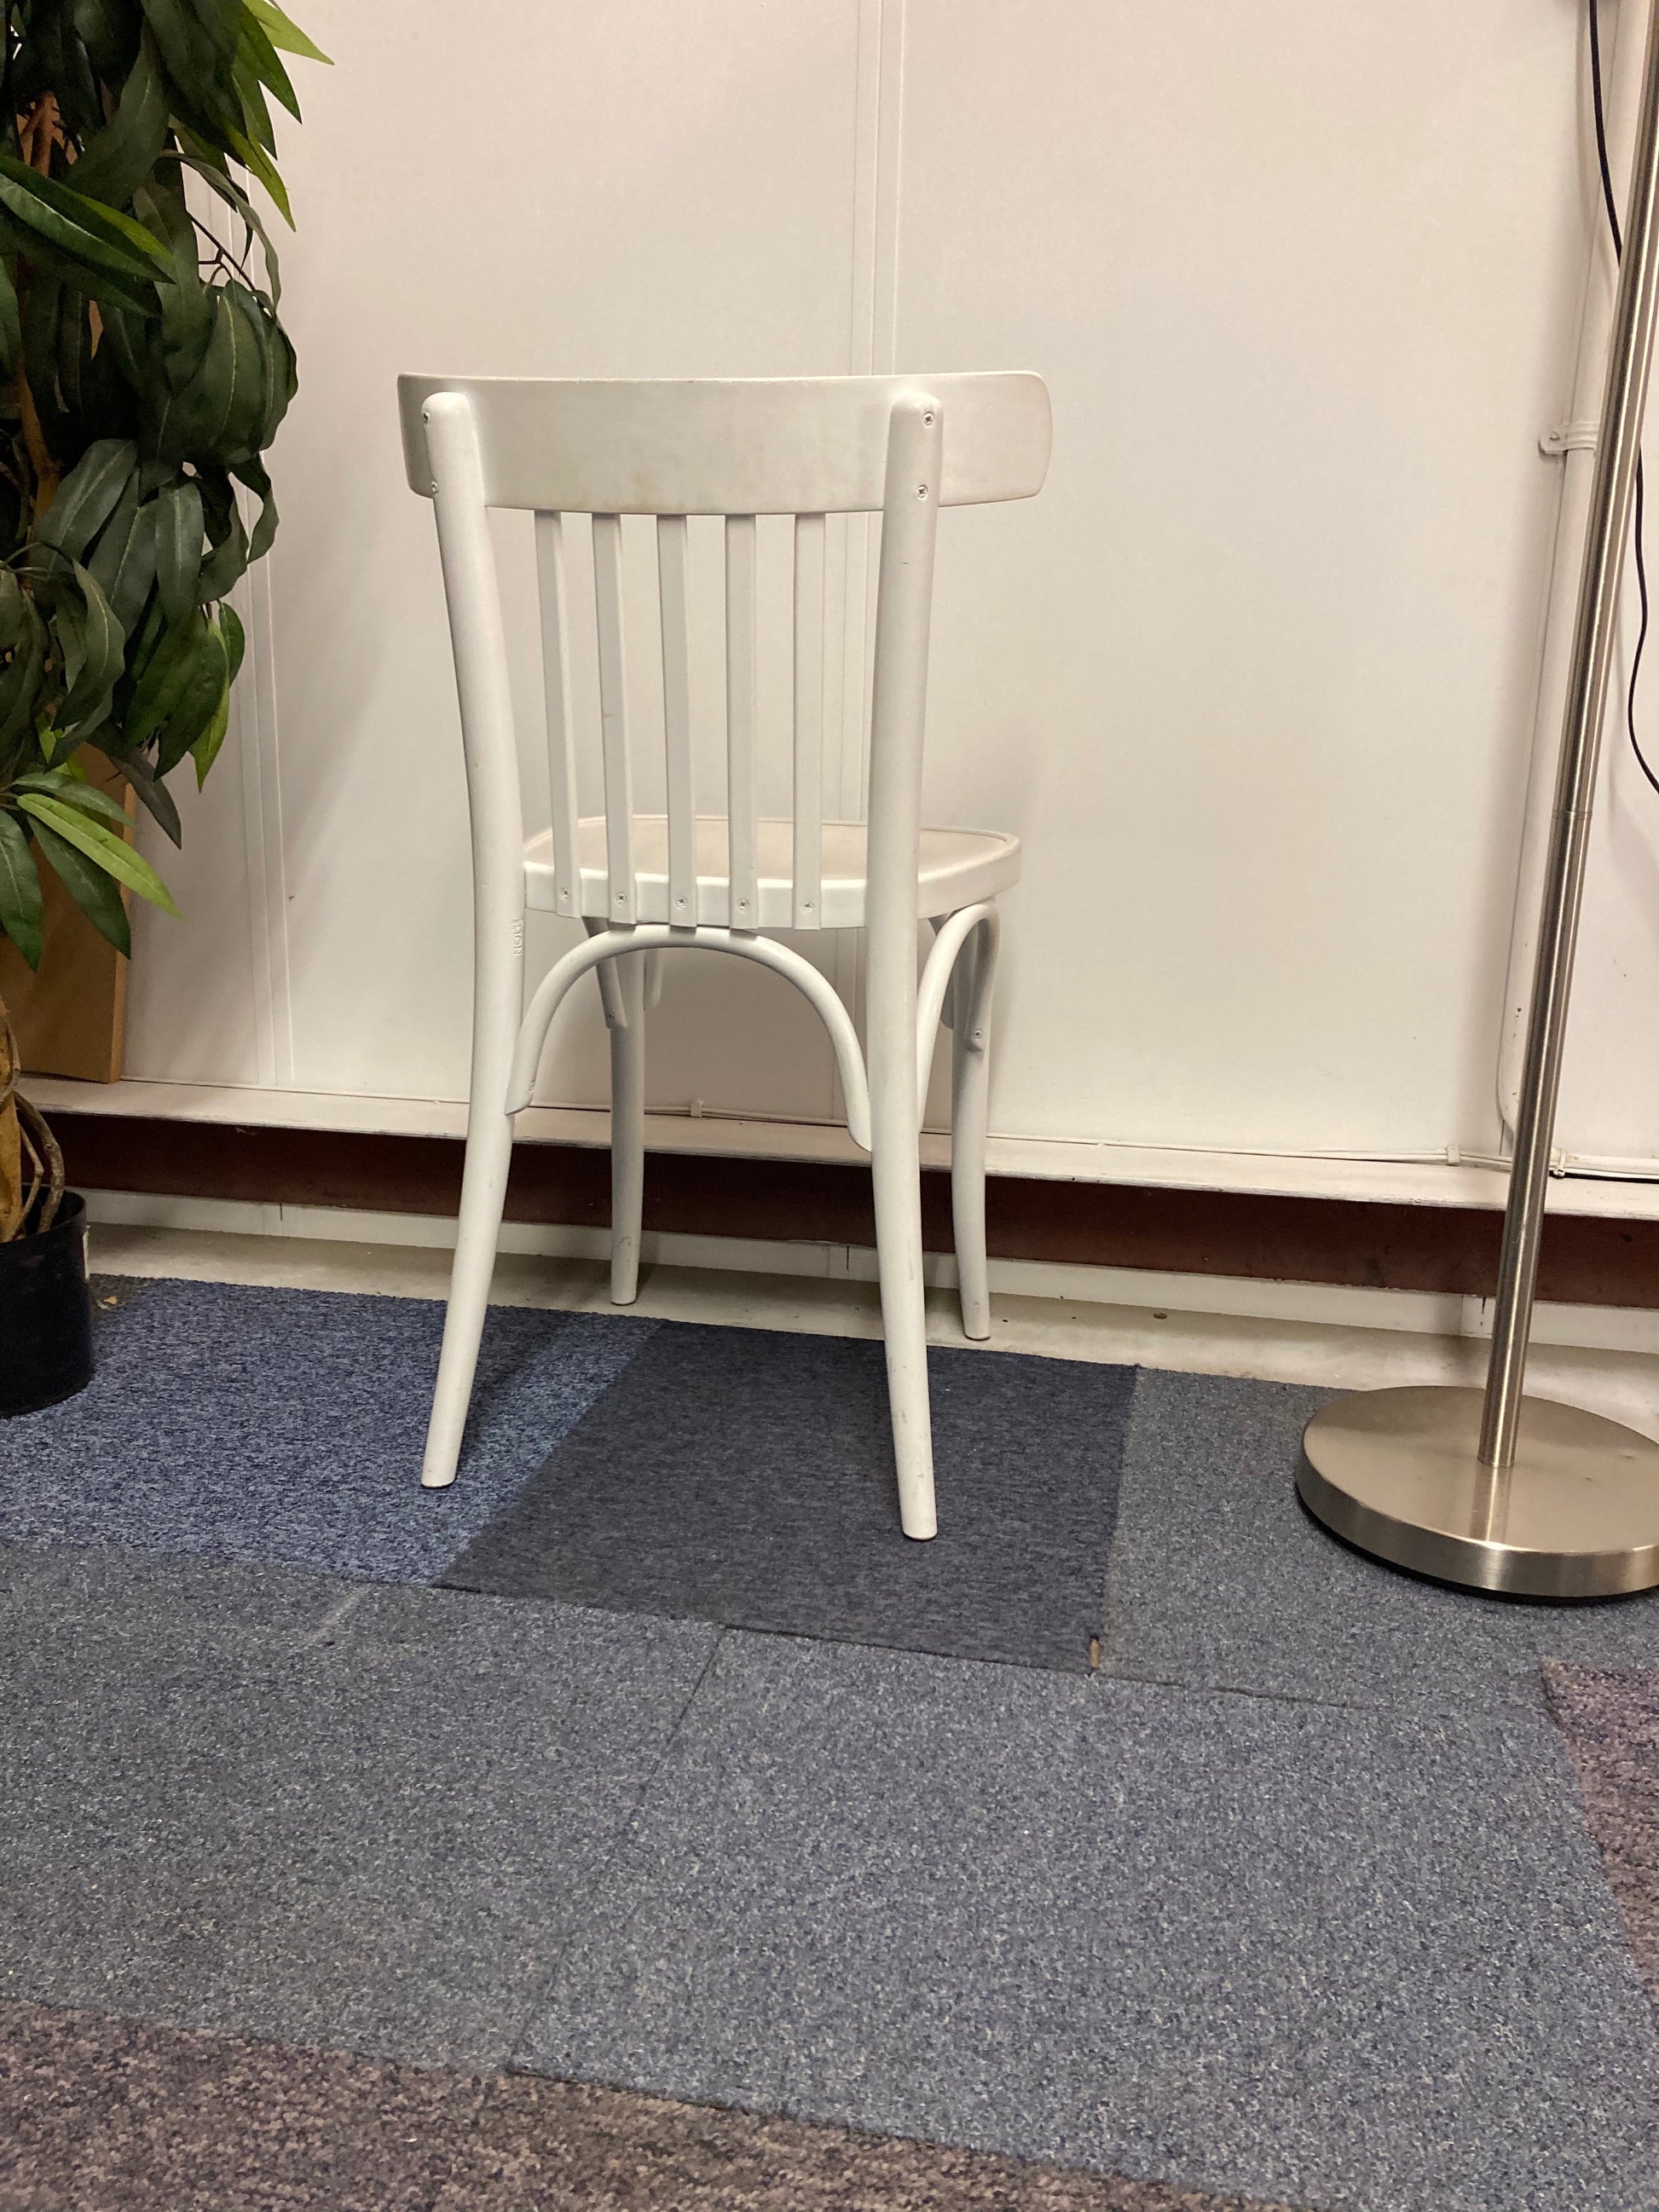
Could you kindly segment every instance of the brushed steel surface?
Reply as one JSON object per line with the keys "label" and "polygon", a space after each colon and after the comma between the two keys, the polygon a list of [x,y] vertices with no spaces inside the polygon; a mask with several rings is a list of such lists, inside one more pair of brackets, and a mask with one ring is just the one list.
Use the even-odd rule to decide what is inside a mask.
{"label": "brushed steel surface", "polygon": [[1522,1401],[1513,1464],[1499,1469],[1480,1457],[1484,1393],[1473,1388],[1416,1387],[1351,1393],[1323,1407],[1305,1429],[1297,1489],[1309,1509],[1338,1534],[1381,1559],[1437,1578],[1490,1591],[1564,1599],[1610,1596],[1659,1586],[1659,1443],[1604,1417],[1534,1396]]}
{"label": "brushed steel surface", "polygon": [[1528,1018],[1480,1450],[1482,1459],[1504,1468],[1515,1460],[1523,1406],[1524,1374],[1545,1214],[1545,1200],[1597,772],[1659,301],[1659,11],[1650,15],[1641,97],[1585,541]]}

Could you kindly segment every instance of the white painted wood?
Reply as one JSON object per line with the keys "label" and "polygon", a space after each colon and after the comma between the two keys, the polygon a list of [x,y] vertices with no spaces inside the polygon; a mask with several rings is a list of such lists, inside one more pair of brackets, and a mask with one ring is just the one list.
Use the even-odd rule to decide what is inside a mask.
{"label": "white painted wood", "polygon": [[454,1480],[481,1338],[511,1156],[512,1123],[505,1105],[507,1080],[519,1018],[524,948],[522,824],[504,635],[475,424],[470,403],[459,393],[435,393],[425,403],[423,417],[460,708],[471,831],[474,921],[474,1001],[468,1130],[454,1263],[422,1480],[428,1487],[444,1487]]}
{"label": "white painted wood", "polygon": [[580,810],[577,792],[574,720],[571,702],[569,623],[562,515],[556,511],[537,514],[534,523],[540,614],[551,814],[550,843],[553,873],[553,910],[567,916],[580,912],[575,852],[575,826]]}
{"label": "white painted wood", "polygon": [[640,954],[607,963],[602,970],[617,976],[623,1004],[623,1019],[611,1027],[611,1294],[613,1304],[630,1305],[637,1297],[643,1198],[646,1052],[646,955]]}
{"label": "white painted wood", "polygon": [[1000,936],[1000,919],[993,908],[981,919],[958,962],[956,1013],[952,1029],[951,1172],[953,1231],[963,1332],[970,1340],[987,1340],[991,1334],[985,1194],[991,1016]]}
{"label": "white painted wood", "polygon": [[798,928],[815,928],[823,925],[821,895],[823,761],[825,592],[825,518],[819,514],[796,517],[793,548],[793,920]]}
{"label": "white painted wood", "polygon": [[[786,819],[763,819],[755,827],[757,916],[760,927],[846,930],[860,928],[865,922],[867,832],[861,823],[829,823],[819,827],[820,868],[818,914],[808,921],[797,914],[793,872],[799,826]],[[921,919],[989,898],[1012,885],[1021,872],[1019,841],[998,831],[924,829],[921,834],[914,898]],[[661,815],[634,815],[630,828],[638,920],[665,922],[678,918],[670,899],[670,821]],[[706,923],[755,926],[730,907],[727,824],[725,816],[701,816],[694,824],[693,854],[698,909]],[[576,825],[580,909],[585,914],[603,918],[609,912],[610,883],[605,818],[588,816]],[[544,833],[531,840],[526,850],[526,899],[534,911],[552,908],[555,878],[550,840]]]}
{"label": "white painted wood", "polygon": [[477,410],[491,505],[568,511],[724,515],[878,511],[884,501],[889,412],[904,393],[927,389],[952,407],[956,430],[939,498],[945,506],[1030,498],[1042,485],[1053,438],[1047,388],[1036,374],[929,374],[915,376],[638,381],[401,375],[398,379],[409,485],[422,493],[431,478],[423,452],[422,407],[432,390],[465,389]]}
{"label": "white painted wood", "polygon": [[757,705],[757,537],[755,515],[733,514],[727,518],[725,526],[727,755],[728,921],[732,927],[749,928],[757,925],[759,911],[757,836],[756,763]]}
{"label": "white painted wood", "polygon": [[696,857],[696,823],[690,687],[690,623],[687,592],[687,520],[684,515],[663,515],[657,523],[665,732],[667,863],[666,905],[661,916],[641,908],[641,918],[668,920],[683,926],[699,920]]}
{"label": "white painted wood", "polygon": [[636,911],[632,849],[633,810],[623,611],[623,548],[620,517],[596,512],[592,520],[598,641],[608,895],[606,910],[611,919],[625,921],[633,919]]}
{"label": "white painted wood", "polygon": [[920,1192],[919,1121],[915,1078],[916,951],[915,882],[934,549],[943,431],[938,398],[901,398],[892,410],[884,497],[871,729],[867,916],[866,1017],[874,1190],[884,1340],[902,1527],[915,1539],[930,1539],[937,1529],[926,1349]]}
{"label": "white painted wood", "polygon": [[528,1106],[533,1092],[538,1066],[552,1020],[573,985],[591,969],[634,951],[710,951],[736,955],[783,975],[796,984],[821,1018],[836,1052],[846,1096],[848,1131],[855,1145],[870,1149],[870,1115],[863,1056],[851,1018],[827,979],[793,948],[765,937],[715,928],[687,931],[646,923],[622,931],[600,931],[567,953],[544,975],[533,994],[520,1026],[507,1084],[508,1109],[515,1113]]}

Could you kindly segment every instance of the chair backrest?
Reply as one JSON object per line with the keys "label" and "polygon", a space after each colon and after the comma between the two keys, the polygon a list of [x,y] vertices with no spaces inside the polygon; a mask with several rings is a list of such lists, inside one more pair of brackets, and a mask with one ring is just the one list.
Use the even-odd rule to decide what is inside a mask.
{"label": "chair backrest", "polygon": [[793,920],[816,924],[821,875],[826,515],[882,513],[871,726],[870,918],[913,896],[935,520],[938,507],[1027,498],[1041,489],[1051,447],[1048,394],[1038,376],[1012,373],[757,380],[601,381],[403,376],[398,387],[410,486],[434,500],[459,690],[479,903],[509,912],[503,870],[518,869],[521,829],[504,634],[485,509],[492,506],[534,511],[550,758],[556,910],[580,912],[575,842],[578,731],[574,726],[566,515],[591,515],[599,708],[596,737],[603,769],[610,921],[623,926],[637,918],[631,755],[623,635],[623,516],[656,517],[671,922],[698,923],[687,579],[687,518],[725,518],[726,773],[720,808],[728,821],[732,927],[751,925],[757,914],[758,758],[767,738],[757,717],[757,517],[793,517],[793,730],[787,733],[793,791]]}

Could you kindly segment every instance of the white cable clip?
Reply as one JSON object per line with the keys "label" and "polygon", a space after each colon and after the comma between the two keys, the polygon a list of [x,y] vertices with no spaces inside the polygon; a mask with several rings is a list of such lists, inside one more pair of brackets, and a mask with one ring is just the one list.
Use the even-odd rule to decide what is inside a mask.
{"label": "white cable clip", "polygon": [[1595,450],[1599,441],[1600,422],[1591,418],[1581,418],[1559,423],[1542,434],[1539,441],[1540,453],[1547,458],[1560,458],[1573,450]]}

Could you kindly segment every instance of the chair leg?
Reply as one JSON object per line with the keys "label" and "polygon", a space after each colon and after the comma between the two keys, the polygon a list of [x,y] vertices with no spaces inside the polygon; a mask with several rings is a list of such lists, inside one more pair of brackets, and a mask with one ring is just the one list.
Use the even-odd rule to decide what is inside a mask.
{"label": "chair leg", "polygon": [[985,1210],[985,1173],[988,1091],[990,1018],[1000,929],[994,913],[981,924],[963,950],[953,993],[951,1144],[951,1182],[954,1237],[963,1331],[970,1340],[985,1340],[991,1334]]}
{"label": "chair leg", "polygon": [[927,1351],[921,1206],[919,1124],[912,1023],[910,1034],[871,1035],[872,1153],[879,1277],[888,1382],[902,1527],[909,1538],[928,1540],[937,1534]]}
{"label": "chair leg", "polygon": [[[437,1380],[426,1441],[422,1477],[422,1486],[439,1489],[453,1482],[459,1457],[484,1323],[511,1158],[514,1122],[511,1115],[486,1107],[483,1085],[479,1085],[470,1112],[458,1231]],[[492,1088],[498,1097],[505,1089],[505,1067]]]}
{"label": "chair leg", "polygon": [[631,1304],[637,1297],[643,1198],[645,1089],[645,1012],[648,996],[647,956],[638,955],[605,963],[616,981],[612,996],[623,1018],[611,1021],[611,1299],[617,1304]]}

